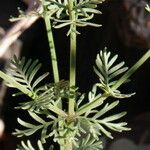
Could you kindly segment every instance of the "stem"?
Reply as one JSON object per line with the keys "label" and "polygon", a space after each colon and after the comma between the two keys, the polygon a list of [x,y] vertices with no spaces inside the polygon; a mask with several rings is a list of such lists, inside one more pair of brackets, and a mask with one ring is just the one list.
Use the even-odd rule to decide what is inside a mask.
{"label": "stem", "polygon": [[76,113],[77,115],[81,115],[88,111],[101,105],[102,103],[103,105],[103,101],[109,97],[109,95],[105,93],[104,94],[98,97],[95,98],[97,99],[95,99],[91,102],[84,105],[80,108],[78,110]]}
{"label": "stem", "polygon": [[[48,109],[55,113],[60,117],[67,117],[67,114],[62,110],[56,106],[55,106],[51,104],[49,104],[48,107]],[[46,107],[46,106],[45,105],[45,107]]]}
{"label": "stem", "polygon": [[[49,17],[47,14],[44,14],[43,18],[44,18],[45,23],[46,27],[48,40],[50,51],[50,57],[51,59],[53,72],[54,80],[55,83],[59,82],[59,75],[58,66],[56,52],[54,40],[53,35],[51,24]],[[62,108],[62,102],[60,101],[58,105],[59,105],[59,108]],[[46,9],[45,7],[44,9]]]}
{"label": "stem", "polygon": [[[74,89],[73,91],[72,87],[75,87],[76,83],[76,25],[74,24],[71,25],[71,30],[72,30],[70,34],[70,90],[71,94],[73,92],[74,94]],[[74,11],[73,10],[73,6],[74,6],[73,2],[75,1],[71,0],[68,0],[68,8],[70,19],[71,20],[74,22],[76,19],[76,15]],[[69,101],[69,115],[74,115],[74,110],[75,100],[74,96],[70,98]]]}
{"label": "stem", "polygon": [[64,146],[60,146],[60,150],[66,150]]}
{"label": "stem", "polygon": [[[54,81],[55,83],[59,82],[59,74],[57,60],[56,52],[55,47],[53,35],[52,30],[51,23],[48,15],[45,14],[44,18],[47,32],[48,40],[50,51],[50,55],[52,63],[52,67],[53,71]],[[65,117],[65,113],[64,115],[65,112],[62,109],[62,100],[58,103],[58,107],[61,108],[54,113],[58,113],[57,114],[59,113],[58,117]],[[64,144],[64,140],[63,139],[59,141],[62,143],[60,144],[60,150],[64,150],[64,146],[61,146],[62,145]],[[62,124],[62,122],[59,122],[59,128]],[[60,132],[60,137],[62,134],[60,130]],[[62,116],[63,114],[64,116]]]}
{"label": "stem", "polygon": [[68,140],[66,144],[66,146],[65,150],[72,150],[73,148],[72,142],[71,142]]}
{"label": "stem", "polygon": [[47,32],[48,40],[50,51],[50,55],[52,63],[52,67],[53,71],[54,81],[55,83],[59,82],[59,75],[58,68],[57,59],[55,47],[53,36],[51,24],[50,20],[48,15],[45,15],[44,18],[45,23]]}
{"label": "stem", "polygon": [[116,89],[124,83],[137,69],[150,57],[150,50],[148,50],[138,61],[138,62],[131,67],[117,82],[112,88],[112,90],[115,90]]}
{"label": "stem", "polygon": [[[122,76],[112,88],[114,90],[121,86],[137,69],[150,57],[150,50],[148,50],[142,57],[142,58],[137,61],[138,62],[134,64],[136,65],[134,65]],[[89,110],[90,110],[99,106],[103,103],[103,101],[109,97],[109,94],[108,96],[105,92],[104,94],[100,96],[91,102],[82,106],[77,112],[77,115],[81,115],[88,111]]]}

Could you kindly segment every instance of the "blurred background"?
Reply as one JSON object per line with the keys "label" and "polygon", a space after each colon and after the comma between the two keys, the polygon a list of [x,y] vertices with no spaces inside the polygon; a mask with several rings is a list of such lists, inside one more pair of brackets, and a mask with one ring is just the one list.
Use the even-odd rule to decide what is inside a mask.
{"label": "blurred background", "polygon": [[[102,28],[95,28],[89,27],[78,29],[82,33],[78,37],[77,66],[77,84],[82,92],[88,92],[94,83],[99,81],[93,71],[93,67],[96,55],[99,51],[105,47],[114,54],[118,54],[120,59],[125,61],[127,66],[132,66],[150,47],[150,14],[145,9],[146,4],[150,3],[148,0],[107,0],[98,7],[102,11],[102,15],[95,15],[94,22],[102,24]],[[44,22],[41,18],[30,22],[19,24],[22,28],[21,33],[17,34],[18,40],[13,36],[14,26],[16,27],[16,24],[9,21],[10,16],[18,16],[17,6],[24,10],[30,11],[33,0],[1,0],[0,9],[0,69],[4,70],[9,60],[14,54],[22,56],[26,56],[26,58],[39,59],[43,66],[41,72],[52,71],[50,63],[47,39]],[[125,111],[129,112],[124,120],[127,121],[132,129],[132,131],[119,134],[113,133],[115,140],[111,141],[107,139],[105,141],[105,150],[130,150],[134,149],[145,150],[150,150],[150,98],[149,94],[150,90],[150,68],[150,61],[148,60],[131,78],[131,82],[120,88],[126,93],[136,92],[136,95],[128,99],[122,100],[119,108],[114,112]],[[25,99],[25,97],[17,98],[12,97],[13,90],[6,88],[1,80],[0,85],[0,150],[15,150],[16,145],[21,140],[11,135],[11,134],[18,125],[16,119],[18,117],[27,118],[26,113],[22,111],[13,109],[20,102]],[[67,29],[63,28],[58,30],[54,30],[54,35],[57,52],[59,63],[60,75],[61,79],[68,80],[69,64],[69,39],[66,35]]]}

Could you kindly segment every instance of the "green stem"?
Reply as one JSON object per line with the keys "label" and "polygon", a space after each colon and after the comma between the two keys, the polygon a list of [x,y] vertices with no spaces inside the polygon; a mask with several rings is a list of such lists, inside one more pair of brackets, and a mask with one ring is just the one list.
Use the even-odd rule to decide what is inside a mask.
{"label": "green stem", "polygon": [[[71,25],[71,30],[72,30],[70,34],[70,90],[71,94],[73,91],[73,93],[75,92],[72,87],[75,87],[76,85],[76,25],[74,24]],[[71,20],[74,22],[76,20],[76,16],[74,11],[73,10],[73,6],[74,6],[73,2],[75,1],[71,0],[68,0],[68,8],[70,19]],[[75,100],[74,96],[70,98],[69,101],[69,115],[74,115],[74,112]]]}
{"label": "green stem", "polygon": [[[122,76],[112,88],[114,90],[121,86],[137,69],[147,60],[149,59],[150,55],[150,50],[149,50],[141,57],[143,58],[139,59],[137,63],[134,64],[136,65],[134,65]],[[81,115],[88,111],[89,110],[90,110],[99,106],[103,103],[103,101],[109,97],[109,94],[108,96],[105,92],[104,94],[96,98],[96,99],[89,103],[84,105],[80,108],[78,110],[76,113],[78,114],[76,115]]]}
{"label": "green stem", "polygon": [[[50,51],[50,55],[52,63],[53,74],[54,76],[54,81],[55,83],[59,82],[59,75],[58,68],[57,59],[55,47],[53,35],[52,30],[51,23],[49,17],[50,16],[45,15],[44,18],[47,32],[48,40]],[[58,113],[62,115],[60,115],[57,117],[64,117],[62,116],[63,113],[61,112],[64,112],[60,109],[62,109],[62,102],[61,100],[58,104],[59,109],[60,108],[59,112],[57,109],[57,112],[54,113]],[[64,150],[64,146],[61,146],[62,145],[64,144],[64,140],[63,139],[59,141],[62,143],[60,144],[60,150]],[[61,124],[63,123],[59,122],[59,126],[61,126]],[[60,137],[62,133],[60,131]]]}
{"label": "green stem", "polygon": [[71,142],[68,140],[66,144],[65,150],[72,150],[73,148],[72,142]]}
{"label": "green stem", "polygon": [[60,146],[60,150],[66,150],[64,146]]}
{"label": "green stem", "polygon": [[59,75],[58,68],[57,59],[55,47],[53,36],[51,24],[50,20],[48,15],[45,15],[44,18],[47,32],[48,40],[50,51],[50,55],[52,63],[53,74],[54,76],[54,81],[55,83],[59,82]]}
{"label": "green stem", "polygon": [[[48,40],[50,51],[50,57],[51,59],[53,72],[54,80],[55,83],[59,82],[59,75],[58,66],[56,52],[54,40],[53,35],[51,24],[49,17],[45,12],[45,15],[43,17],[45,22],[47,33]],[[59,108],[62,108],[62,102],[60,101],[58,105],[59,105]]]}
{"label": "green stem", "polygon": [[101,105],[102,103],[103,105],[103,101],[109,97],[109,95],[105,93],[104,94],[98,97],[95,98],[97,99],[95,99],[91,102],[84,105],[80,108],[78,110],[76,113],[78,116],[83,114],[88,111]]}
{"label": "green stem", "polygon": [[138,62],[131,67],[117,82],[111,89],[114,90],[121,86],[136,70],[150,57],[150,50],[148,50],[138,61]]}
{"label": "green stem", "polygon": [[[67,117],[67,114],[62,110],[56,106],[55,106],[51,104],[49,104],[48,107],[48,109],[55,113],[60,117]],[[46,106],[45,105],[45,107],[46,107]]]}

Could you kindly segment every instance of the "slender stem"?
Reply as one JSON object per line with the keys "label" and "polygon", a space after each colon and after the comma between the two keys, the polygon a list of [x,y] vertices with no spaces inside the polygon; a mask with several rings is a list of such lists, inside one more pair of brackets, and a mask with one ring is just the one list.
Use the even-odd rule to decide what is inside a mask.
{"label": "slender stem", "polygon": [[[112,88],[114,90],[121,86],[137,69],[147,60],[150,58],[150,50],[149,50],[141,57],[142,58],[138,60],[137,63],[130,68],[118,81]],[[109,94],[108,96],[105,92],[102,96],[100,96],[91,102],[82,106],[76,113],[78,114],[76,115],[81,115],[83,114],[89,110],[90,110],[99,106],[103,103],[103,101],[109,97]]]}
{"label": "slender stem", "polygon": [[[75,87],[76,83],[76,25],[74,24],[71,25],[71,30],[72,30],[70,34],[70,91],[73,92],[75,91],[71,88],[74,87]],[[68,8],[70,19],[71,20],[74,22],[76,20],[76,16],[74,11],[73,10],[73,6],[74,6],[73,2],[75,1],[71,0],[68,0]],[[69,113],[70,115],[74,115],[74,108],[75,102],[74,95],[73,97],[69,99]]]}
{"label": "slender stem", "polygon": [[[43,18],[44,18],[45,23],[46,27],[48,40],[50,51],[50,57],[51,59],[53,72],[54,80],[55,83],[59,82],[59,75],[58,66],[56,52],[54,40],[53,35],[51,24],[49,17],[47,14],[44,14]],[[62,108],[62,102],[60,101],[58,105],[59,105],[59,108]],[[46,9],[45,7],[44,9]]]}
{"label": "slender stem", "polygon": [[[50,55],[52,63],[52,67],[53,71],[54,81],[55,83],[59,82],[59,74],[57,60],[56,52],[55,47],[53,35],[51,24],[49,17],[50,16],[45,15],[44,18],[47,32],[48,40],[50,51]],[[57,113],[62,114],[57,117],[64,117],[61,109],[62,109],[62,100],[58,103],[58,107],[61,108],[55,112],[56,113]],[[60,146],[60,150],[64,150],[64,146],[61,146],[64,144],[64,140],[62,139],[59,141],[61,142]],[[61,126],[62,122],[59,122],[59,127]],[[62,134],[60,130],[60,132],[60,137]]]}
{"label": "slender stem", "polygon": [[59,75],[58,68],[57,59],[55,47],[53,36],[51,24],[50,20],[48,15],[45,15],[44,18],[45,23],[47,32],[48,40],[50,51],[50,55],[52,63],[53,74],[54,76],[54,81],[55,83],[59,82]]}
{"label": "slender stem", "polygon": [[115,90],[116,89],[124,83],[137,69],[149,58],[150,58],[150,50],[148,50],[138,61],[138,62],[131,67],[117,82],[112,88],[112,90]]}
{"label": "slender stem", "polygon": [[77,115],[81,115],[88,111],[101,105],[102,103],[103,105],[104,100],[108,98],[110,96],[108,94],[104,93],[104,94],[98,97],[96,97],[96,99],[91,102],[84,105],[80,108],[78,110],[76,113]]}

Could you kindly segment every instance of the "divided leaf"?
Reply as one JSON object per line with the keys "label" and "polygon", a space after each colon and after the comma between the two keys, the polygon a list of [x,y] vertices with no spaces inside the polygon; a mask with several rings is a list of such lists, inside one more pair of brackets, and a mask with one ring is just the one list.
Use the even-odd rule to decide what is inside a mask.
{"label": "divided leaf", "polygon": [[130,97],[136,93],[126,94],[120,94],[122,93],[118,90],[113,90],[112,87],[117,83],[118,77],[124,73],[128,70],[128,67],[125,67],[125,62],[121,62],[117,64],[116,63],[118,56],[119,55],[116,55],[111,58],[111,52],[107,52],[107,51],[106,47],[102,52],[102,49],[98,55],[97,54],[96,61],[96,66],[94,66],[94,70],[96,74],[99,78],[100,83],[97,83],[95,86],[99,87],[102,90],[106,93],[107,93],[116,98],[126,98]]}
{"label": "divided leaf", "polygon": [[[49,73],[46,73],[42,75],[35,80],[37,73],[41,67],[41,65],[38,60],[32,61],[30,58],[27,62],[24,56],[20,59],[18,59],[15,55],[12,61],[11,59],[11,63],[7,70],[8,74],[12,77],[14,81],[22,85],[24,88],[32,93],[32,98],[35,98],[36,96],[35,90],[36,90],[38,85],[47,77]],[[6,81],[8,82],[8,86],[12,87],[17,88],[16,85],[13,84],[13,82]]]}

